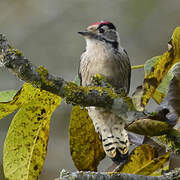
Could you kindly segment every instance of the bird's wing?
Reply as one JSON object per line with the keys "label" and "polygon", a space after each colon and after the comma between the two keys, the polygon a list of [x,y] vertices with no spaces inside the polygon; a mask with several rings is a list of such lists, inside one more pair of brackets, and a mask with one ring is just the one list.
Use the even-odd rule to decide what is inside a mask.
{"label": "bird's wing", "polygon": [[[129,58],[127,52],[123,50],[123,52],[116,52],[117,56],[117,65],[119,68],[120,73],[122,77],[121,76],[121,81],[119,83],[119,87],[123,87],[128,95],[130,88],[131,72],[131,66]],[[124,82],[121,82],[122,81]]]}

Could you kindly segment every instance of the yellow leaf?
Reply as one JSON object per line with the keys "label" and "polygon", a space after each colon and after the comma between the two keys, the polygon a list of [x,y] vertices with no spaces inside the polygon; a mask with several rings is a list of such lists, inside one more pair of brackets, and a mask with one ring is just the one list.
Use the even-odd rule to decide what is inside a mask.
{"label": "yellow leaf", "polygon": [[143,84],[143,95],[141,99],[141,106],[144,108],[148,102],[149,100],[153,95],[156,89],[162,81],[165,76],[169,70],[173,65],[174,64],[180,61],[180,27],[177,27],[174,32],[172,38],[170,42],[170,49],[161,56],[159,56],[157,60],[151,69],[149,74],[146,75]]}
{"label": "yellow leaf", "polygon": [[129,161],[125,164],[123,168],[123,169],[119,172],[124,173],[136,174],[137,170],[141,169],[142,167],[151,161],[155,158],[155,149],[151,146],[147,144],[143,144],[145,145],[142,145],[134,149],[130,156]]}
{"label": "yellow leaf", "polygon": [[[169,82],[172,80],[173,76],[172,71],[170,71],[174,68],[172,67],[175,65],[175,63],[164,77],[163,79],[156,89],[153,95],[153,99],[157,102],[156,103],[160,104],[166,95],[167,93]],[[157,56],[152,58],[148,60],[147,60],[144,66],[145,77],[147,77],[155,63],[157,63],[157,60],[158,62],[160,56]]]}
{"label": "yellow leaf", "polygon": [[19,111],[14,117],[8,131],[4,145],[3,163],[4,169],[5,177],[10,180],[36,180],[41,172],[46,154],[47,149],[47,145],[49,134],[49,126],[50,118],[53,112],[60,103],[60,97],[45,91],[35,88],[29,84],[25,84],[21,90],[20,95],[18,99],[22,104]]}
{"label": "yellow leaf", "polygon": [[90,118],[89,117],[87,110],[84,108],[80,108],[80,106],[73,106],[71,117],[69,129],[70,147],[72,158],[78,170],[91,171],[96,171],[99,163],[105,156],[105,155],[102,144],[99,138],[97,133],[95,131],[94,126]]}
{"label": "yellow leaf", "polygon": [[130,158],[127,164],[126,163],[121,171],[121,173],[126,173],[144,175],[149,175],[153,173],[155,171],[160,168],[168,161],[170,153],[168,151],[168,153],[157,158],[156,157],[155,149],[151,146],[147,144],[144,144],[134,149],[130,156]]}
{"label": "yellow leaf", "polygon": [[166,94],[165,94],[161,92],[157,89],[156,90],[153,95],[153,98],[157,104],[160,104],[165,97]]}
{"label": "yellow leaf", "polygon": [[164,167],[160,169],[159,169],[151,174],[149,175],[152,176],[161,176],[162,175],[162,171],[168,171],[169,169],[169,162],[168,165],[167,165]]}
{"label": "yellow leaf", "polygon": [[142,168],[135,172],[135,174],[144,175],[151,175],[152,173],[160,168],[162,168],[165,163],[169,160],[170,152],[167,153],[159,157],[154,159],[147,164],[142,167]]}

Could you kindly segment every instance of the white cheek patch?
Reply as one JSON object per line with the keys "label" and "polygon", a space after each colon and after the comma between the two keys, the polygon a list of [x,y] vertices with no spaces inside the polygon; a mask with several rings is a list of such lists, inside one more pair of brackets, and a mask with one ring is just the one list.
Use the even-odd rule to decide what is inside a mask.
{"label": "white cheek patch", "polygon": [[88,31],[92,31],[93,32],[97,30],[98,26],[99,25],[92,25],[87,28]]}

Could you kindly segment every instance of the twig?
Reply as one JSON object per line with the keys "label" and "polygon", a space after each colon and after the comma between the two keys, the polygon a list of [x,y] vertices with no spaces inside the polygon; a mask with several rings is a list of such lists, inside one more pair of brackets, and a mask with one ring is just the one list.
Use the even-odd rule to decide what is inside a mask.
{"label": "twig", "polygon": [[131,69],[139,69],[144,68],[144,64],[140,65],[137,65],[131,66]]}

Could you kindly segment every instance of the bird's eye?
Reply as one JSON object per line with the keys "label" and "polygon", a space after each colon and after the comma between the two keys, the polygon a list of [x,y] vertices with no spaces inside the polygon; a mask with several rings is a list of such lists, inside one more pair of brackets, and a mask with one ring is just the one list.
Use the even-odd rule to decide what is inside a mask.
{"label": "bird's eye", "polygon": [[99,33],[104,33],[106,31],[104,29],[100,28],[99,31]]}

